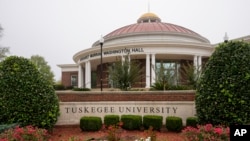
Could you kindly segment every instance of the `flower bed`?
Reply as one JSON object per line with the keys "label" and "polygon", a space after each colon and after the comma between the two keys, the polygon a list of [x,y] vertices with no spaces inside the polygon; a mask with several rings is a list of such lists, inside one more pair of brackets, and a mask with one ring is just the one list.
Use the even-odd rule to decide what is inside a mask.
{"label": "flower bed", "polygon": [[[99,131],[95,132],[82,132],[80,128],[77,126],[73,127],[55,127],[52,134],[51,135],[51,140],[54,141],[86,141],[92,139],[94,139],[91,141],[98,141],[105,140],[107,139],[108,131],[110,130],[106,129],[103,129]],[[122,141],[134,141],[142,138],[146,139],[148,134],[143,131],[139,131],[139,130],[134,131],[120,130],[121,140]],[[184,136],[180,133],[178,133],[163,131],[159,132],[159,131],[154,132],[156,133],[157,141],[182,141],[184,140]]]}
{"label": "flower bed", "polygon": [[230,136],[230,132],[229,127],[218,126],[214,126],[211,124],[208,124],[204,125],[200,125],[196,128],[190,126],[185,128],[182,132],[187,138],[188,141],[222,141],[229,141]]}
{"label": "flower bed", "polygon": [[197,128],[189,126],[183,129],[181,133],[169,132],[164,128],[159,131],[151,129],[151,127],[147,130],[135,130],[131,131],[125,130],[121,128],[122,124],[120,121],[117,125],[107,127],[103,126],[101,130],[93,132],[89,132],[83,131],[77,126],[58,126],[54,128],[52,133],[48,134],[47,130],[38,128],[32,126],[18,127],[18,126],[12,129],[9,129],[4,132],[0,134],[0,141],[24,141],[28,140],[37,141],[146,141],[147,137],[152,139],[148,141],[181,141],[185,140],[190,141],[201,141],[205,140],[210,141],[229,141],[229,128],[221,126],[214,126],[210,124],[202,125],[198,125]]}

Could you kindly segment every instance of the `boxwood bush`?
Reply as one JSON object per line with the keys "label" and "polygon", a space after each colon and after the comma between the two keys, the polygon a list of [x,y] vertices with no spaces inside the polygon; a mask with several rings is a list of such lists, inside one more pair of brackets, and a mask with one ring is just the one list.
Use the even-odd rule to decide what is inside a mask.
{"label": "boxwood bush", "polygon": [[170,131],[180,132],[181,131],[183,127],[182,118],[180,117],[173,116],[170,116],[166,117],[166,128]]}
{"label": "boxwood bush", "polygon": [[219,45],[209,59],[204,69],[197,87],[197,92],[195,97],[198,122],[202,124],[210,123],[214,125],[223,124],[223,125],[238,124],[248,124],[250,121],[250,56],[250,44],[242,41],[230,41]]}
{"label": "boxwood bush", "polygon": [[89,116],[85,116],[81,118],[80,121],[80,127],[82,131],[96,131],[100,130],[102,126],[102,122],[101,117]]}
{"label": "boxwood bush", "polygon": [[142,116],[138,115],[122,115],[121,118],[121,122],[122,120],[123,124],[122,128],[129,130],[139,130],[142,125]]}
{"label": "boxwood bush", "polygon": [[198,118],[196,117],[188,117],[186,120],[186,126],[198,127],[197,126],[198,122]]}
{"label": "boxwood bush", "polygon": [[90,91],[90,89],[88,88],[74,88],[71,90],[76,91]]}
{"label": "boxwood bush", "polygon": [[110,126],[111,125],[115,125],[119,122],[120,118],[119,115],[105,115],[104,118],[104,123],[106,127]]}
{"label": "boxwood bush", "polygon": [[38,70],[34,64],[28,59],[22,57],[10,56],[0,63],[0,124],[18,123],[22,126],[31,125],[49,129],[53,127],[56,122],[59,115],[59,101],[52,84],[47,80],[44,77]]}
{"label": "boxwood bush", "polygon": [[143,124],[144,128],[148,129],[151,125],[153,128],[153,129],[158,130],[160,130],[162,126],[163,122],[163,118],[162,116],[152,115],[147,115],[143,116]]}

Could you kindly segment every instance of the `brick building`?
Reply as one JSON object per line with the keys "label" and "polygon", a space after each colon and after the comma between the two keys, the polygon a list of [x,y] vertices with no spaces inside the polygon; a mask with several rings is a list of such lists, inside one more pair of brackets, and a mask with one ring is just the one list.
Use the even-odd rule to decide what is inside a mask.
{"label": "brick building", "polygon": [[[182,83],[183,80],[180,79],[180,68],[188,62],[192,63],[195,67],[202,66],[203,62],[206,62],[209,57],[212,53],[216,45],[212,45],[208,39],[191,30],[181,26],[169,23],[162,22],[160,18],[155,13],[146,13],[139,17],[136,23],[119,28],[104,36],[104,41],[102,49],[103,70],[102,77],[103,87],[108,88],[114,86],[109,78],[108,67],[119,58],[119,59],[123,60],[125,56],[129,54],[129,59],[139,61],[144,68],[145,66],[144,77],[138,82],[137,82],[135,87],[148,88],[156,81],[157,75],[157,68],[158,70],[161,62],[165,68],[173,72],[175,79],[173,83]],[[79,51],[73,57],[75,64],[65,64],[57,65],[61,68],[62,74],[62,84],[65,86],[71,86],[91,88],[100,87],[101,61],[100,60],[101,57],[100,40],[94,42],[91,48]],[[249,41],[249,36],[237,39],[240,40],[245,40]]]}

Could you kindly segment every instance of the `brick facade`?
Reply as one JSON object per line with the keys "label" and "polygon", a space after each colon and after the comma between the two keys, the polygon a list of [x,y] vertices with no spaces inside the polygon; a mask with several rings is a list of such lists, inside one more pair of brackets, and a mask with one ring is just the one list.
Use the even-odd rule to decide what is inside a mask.
{"label": "brick facade", "polygon": [[85,92],[67,91],[57,91],[56,93],[58,96],[60,101],[63,102],[81,102],[102,101],[194,101],[195,97],[195,91],[191,90],[186,90],[188,91],[132,91],[127,91],[129,92],[121,91],[112,91],[98,92],[90,91]]}
{"label": "brick facade", "polygon": [[62,84],[66,87],[72,86],[71,85],[71,77],[72,75],[76,75],[77,77],[77,83],[78,81],[78,72],[76,71],[72,71],[74,72],[62,72]]}

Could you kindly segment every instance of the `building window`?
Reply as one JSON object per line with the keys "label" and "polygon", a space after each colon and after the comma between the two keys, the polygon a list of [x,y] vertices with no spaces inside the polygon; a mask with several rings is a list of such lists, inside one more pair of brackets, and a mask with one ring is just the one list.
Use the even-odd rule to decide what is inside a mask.
{"label": "building window", "polygon": [[164,78],[169,83],[173,85],[177,85],[179,81],[179,75],[180,63],[176,62],[169,62],[157,61],[156,64],[156,79],[159,80]]}
{"label": "building window", "polygon": [[71,86],[77,86],[77,76],[75,75],[71,75]]}

